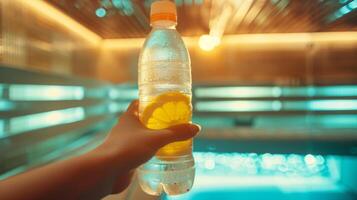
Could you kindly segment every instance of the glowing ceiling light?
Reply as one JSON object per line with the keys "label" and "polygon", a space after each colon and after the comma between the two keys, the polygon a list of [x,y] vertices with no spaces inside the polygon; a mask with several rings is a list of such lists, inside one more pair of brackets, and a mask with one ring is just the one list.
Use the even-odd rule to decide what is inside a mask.
{"label": "glowing ceiling light", "polygon": [[99,18],[105,17],[107,13],[105,9],[103,8],[100,8],[96,9],[95,13],[97,17],[101,17]]}
{"label": "glowing ceiling light", "polygon": [[[336,12],[328,17],[327,22],[332,22],[350,13],[357,8],[357,0],[354,0],[352,1],[346,5],[337,10]],[[344,3],[346,3],[345,1]]]}
{"label": "glowing ceiling light", "polygon": [[348,14],[348,13],[352,11],[351,10],[348,6],[344,6],[340,9],[340,13],[343,15]]}
{"label": "glowing ceiling light", "polygon": [[357,0],[353,0],[355,1],[350,2],[347,6],[352,10],[357,8]]}
{"label": "glowing ceiling light", "polygon": [[209,35],[202,35],[199,39],[199,45],[202,50],[206,51],[210,51],[214,49],[214,48],[220,44],[220,38],[218,37],[213,36]]}
{"label": "glowing ceiling light", "polygon": [[123,14],[129,16],[133,14],[134,12],[134,10],[132,2],[129,0],[112,0],[113,6],[119,10],[120,10],[121,14]]}

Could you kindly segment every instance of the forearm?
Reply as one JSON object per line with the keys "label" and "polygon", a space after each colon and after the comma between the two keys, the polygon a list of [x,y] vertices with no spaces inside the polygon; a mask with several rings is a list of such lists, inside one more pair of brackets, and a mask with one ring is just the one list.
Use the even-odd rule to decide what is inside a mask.
{"label": "forearm", "polygon": [[145,128],[139,120],[137,115],[138,111],[138,101],[134,101],[129,107],[127,112],[121,116],[118,124],[112,130],[104,142],[96,149],[84,155],[78,157],[44,166],[19,175],[0,182],[0,199],[5,200],[12,199],[16,200],[67,199],[99,199],[108,194],[124,190],[130,182],[131,172],[151,158],[155,154],[157,150],[165,145],[173,142],[186,140],[194,136],[199,130],[198,126],[191,124],[183,124],[160,130],[152,130]]}
{"label": "forearm", "polygon": [[78,157],[54,163],[43,167],[37,168],[27,172],[0,182],[0,193],[1,199],[84,199],[98,199],[104,195],[111,192],[113,183],[118,176],[120,171],[122,171],[118,165],[120,162],[109,153],[102,151],[95,150],[91,152]]}

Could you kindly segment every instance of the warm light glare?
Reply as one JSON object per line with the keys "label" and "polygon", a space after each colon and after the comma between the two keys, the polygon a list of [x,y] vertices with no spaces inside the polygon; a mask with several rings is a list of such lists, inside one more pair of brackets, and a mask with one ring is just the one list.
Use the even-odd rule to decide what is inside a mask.
{"label": "warm light glare", "polygon": [[214,36],[208,35],[202,35],[199,39],[199,46],[202,50],[206,51],[210,51],[214,49],[214,48],[220,44],[220,38]]}
{"label": "warm light glare", "polygon": [[[309,43],[322,43],[326,42],[341,43],[346,43],[357,42],[357,32],[322,32],[320,33],[284,33],[262,34],[247,34],[225,35],[222,38],[222,40],[212,37],[208,35],[204,35],[200,37],[183,37],[185,44],[188,48],[194,48],[199,47],[204,50],[208,51],[214,49],[212,48],[217,47],[212,44],[220,44],[230,46],[234,45],[235,46],[243,45],[239,47],[252,47],[256,48],[259,47],[278,48],[282,46],[286,47],[287,45],[292,48],[297,48],[297,44],[303,47]],[[105,50],[107,48],[112,49],[131,49],[129,48],[140,49],[145,41],[145,38],[136,38],[134,39],[104,39],[102,45]],[[261,46],[257,46],[258,43]]]}
{"label": "warm light glare", "polygon": [[37,13],[50,19],[51,20],[56,22],[66,28],[70,31],[76,34],[82,38],[93,44],[98,44],[101,40],[102,38],[85,27],[70,17],[65,14],[44,1],[38,0],[28,1],[30,0],[16,0],[17,3],[26,7]]}
{"label": "warm light glare", "polygon": [[105,49],[122,49],[141,48],[144,43],[145,39],[146,38],[131,38],[129,39],[107,39],[103,40],[102,44],[102,48]]}
{"label": "warm light glare", "polygon": [[264,34],[247,34],[225,35],[222,39],[222,43],[227,45],[244,44],[283,44],[296,43],[300,43],[304,44],[312,42],[346,42],[357,41],[357,32],[322,32],[320,33],[286,33]]}

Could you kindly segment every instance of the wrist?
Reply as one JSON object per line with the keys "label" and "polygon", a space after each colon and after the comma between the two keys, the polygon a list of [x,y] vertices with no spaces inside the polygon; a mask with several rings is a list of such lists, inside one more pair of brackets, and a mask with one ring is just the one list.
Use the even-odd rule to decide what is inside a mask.
{"label": "wrist", "polygon": [[123,153],[117,148],[113,148],[113,146],[111,145],[107,145],[104,143],[102,144],[93,150],[89,152],[85,155],[88,158],[86,159],[92,160],[99,164],[100,165],[106,166],[119,170],[122,157]]}

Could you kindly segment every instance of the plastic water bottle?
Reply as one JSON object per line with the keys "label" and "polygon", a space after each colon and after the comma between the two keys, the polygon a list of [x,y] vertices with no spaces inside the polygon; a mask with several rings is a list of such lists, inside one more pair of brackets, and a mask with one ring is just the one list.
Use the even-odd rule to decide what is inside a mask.
{"label": "plastic water bottle", "polygon": [[[140,54],[139,63],[139,98],[140,102],[139,111],[140,120],[147,128],[154,129],[163,129],[174,125],[191,122],[192,109],[191,102],[191,71],[189,54],[182,39],[176,29],[177,19],[176,8],[173,2],[163,0],[152,3],[150,17],[152,29],[143,46]],[[145,192],[152,195],[160,195],[163,191],[170,195],[175,195],[185,193],[189,191],[193,184],[195,172],[194,162],[192,154],[192,139],[184,141],[171,143],[160,149],[154,157],[145,164],[139,167],[138,172],[138,177],[140,185]]]}

